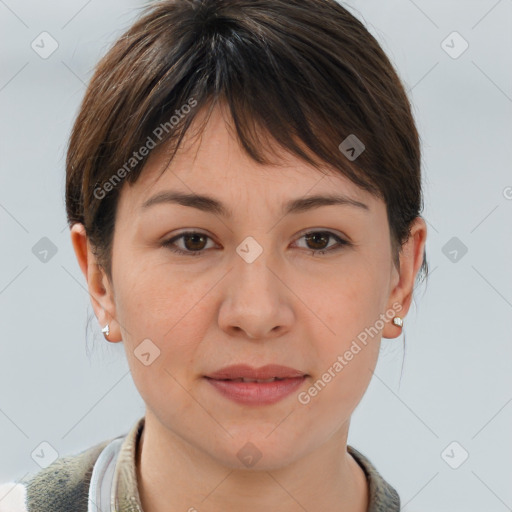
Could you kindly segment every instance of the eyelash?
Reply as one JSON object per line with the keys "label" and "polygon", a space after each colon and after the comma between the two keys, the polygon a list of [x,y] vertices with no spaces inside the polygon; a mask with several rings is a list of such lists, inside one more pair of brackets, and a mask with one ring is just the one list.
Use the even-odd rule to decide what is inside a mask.
{"label": "eyelash", "polygon": [[[191,256],[201,256],[206,252],[205,250],[193,251],[187,251],[177,248],[173,245],[176,241],[190,235],[197,235],[204,236],[211,240],[210,236],[200,232],[191,231],[182,233],[162,243],[162,246],[167,248],[173,252],[180,255]],[[308,232],[302,235],[299,239],[309,235],[322,234],[326,235],[330,238],[334,238],[339,246],[334,249],[330,248],[326,249],[312,250],[308,251],[314,256],[318,254],[322,255],[331,252],[337,252],[344,247],[347,247],[353,245],[351,243],[343,239],[337,235],[329,231],[311,231],[313,232]]]}

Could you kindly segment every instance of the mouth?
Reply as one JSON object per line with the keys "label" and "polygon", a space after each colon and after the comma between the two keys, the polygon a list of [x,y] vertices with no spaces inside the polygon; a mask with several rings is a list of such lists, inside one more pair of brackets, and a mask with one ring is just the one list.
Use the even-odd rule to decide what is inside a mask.
{"label": "mouth", "polygon": [[293,368],[275,365],[269,365],[259,368],[253,368],[246,365],[238,365],[225,368],[204,377],[212,386],[218,392],[223,396],[239,404],[250,405],[267,405],[275,403],[283,399],[298,389],[310,375]]}
{"label": "mouth", "polygon": [[304,372],[297,369],[281,365],[271,364],[256,368],[244,364],[228,366],[207,375],[206,378],[218,380],[224,380],[250,382],[271,382],[277,380],[282,380],[300,377],[309,376]]}
{"label": "mouth", "polygon": [[[266,383],[285,380],[287,378],[283,378],[273,377],[274,378],[264,379],[256,379],[246,378],[224,379],[215,379],[213,380],[223,381],[236,382],[255,383]],[[211,377],[207,377],[205,378],[209,378]]]}

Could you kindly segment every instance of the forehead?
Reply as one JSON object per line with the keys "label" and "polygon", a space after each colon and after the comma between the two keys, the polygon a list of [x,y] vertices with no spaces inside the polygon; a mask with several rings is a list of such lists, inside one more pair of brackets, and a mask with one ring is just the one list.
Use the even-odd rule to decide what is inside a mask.
{"label": "forehead", "polygon": [[255,193],[261,192],[270,197],[277,192],[281,195],[293,187],[293,196],[311,193],[342,192],[356,200],[368,203],[375,200],[375,197],[358,186],[340,172],[326,166],[319,169],[281,147],[274,141],[261,134],[262,148],[263,153],[269,156],[270,164],[260,164],[250,157],[242,147],[237,137],[233,122],[225,106],[218,104],[212,111],[203,130],[199,133],[198,128],[205,119],[205,111],[199,113],[185,135],[176,153],[170,162],[170,147],[164,143],[151,152],[137,181],[121,194],[132,204],[141,204],[157,191],[170,188],[188,193],[208,193],[214,191],[218,196],[233,190],[239,193],[243,191]]}

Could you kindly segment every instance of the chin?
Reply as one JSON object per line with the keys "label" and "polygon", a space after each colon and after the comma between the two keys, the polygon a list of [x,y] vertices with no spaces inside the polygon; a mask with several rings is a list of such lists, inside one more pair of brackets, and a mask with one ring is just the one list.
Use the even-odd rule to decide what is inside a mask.
{"label": "chin", "polygon": [[294,462],[300,455],[297,449],[298,445],[304,447],[304,441],[294,441],[292,436],[283,430],[280,435],[275,431],[269,435],[275,428],[275,424],[271,429],[267,429],[263,432],[249,429],[241,430],[231,438],[225,440],[223,444],[218,444],[218,451],[211,455],[223,465],[232,469],[244,469],[252,471],[267,471],[280,469]]}

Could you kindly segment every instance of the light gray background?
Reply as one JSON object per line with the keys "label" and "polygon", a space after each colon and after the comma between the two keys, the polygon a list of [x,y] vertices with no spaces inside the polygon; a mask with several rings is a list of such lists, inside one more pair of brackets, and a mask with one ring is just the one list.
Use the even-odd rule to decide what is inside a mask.
{"label": "light gray background", "polygon": [[[402,380],[403,337],[383,341],[381,357],[367,393],[353,415],[349,442],[365,454],[400,494],[404,511],[512,511],[512,194],[512,0],[433,1],[421,0],[353,0],[344,4],[367,25],[389,55],[407,87],[422,138],[425,191],[425,216],[429,227],[427,253],[432,272],[428,284],[417,288],[415,303],[405,320],[406,354]],[[144,405],[132,381],[121,344],[106,344],[95,319],[86,287],[71,246],[64,210],[64,161],[69,132],[95,63],[136,16],[137,1],[64,0],[51,2],[0,0],[0,159],[1,170],[0,209],[1,262],[0,269],[0,482],[19,480],[40,470],[30,454],[45,440],[61,455],[76,453],[102,440],[124,434],[144,412]],[[40,58],[30,44],[42,31],[48,31],[60,46],[48,59]],[[454,30],[470,44],[459,58],[451,58],[441,44]],[[56,246],[57,253],[44,264],[31,250],[45,236]],[[456,262],[449,242],[468,247],[466,255],[458,250]],[[447,464],[459,461],[464,449],[470,456],[457,470]],[[451,39],[452,53],[461,48],[461,41]],[[445,448],[455,440],[459,445],[445,453]]]}

